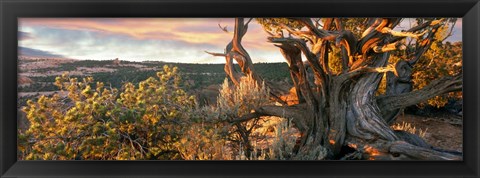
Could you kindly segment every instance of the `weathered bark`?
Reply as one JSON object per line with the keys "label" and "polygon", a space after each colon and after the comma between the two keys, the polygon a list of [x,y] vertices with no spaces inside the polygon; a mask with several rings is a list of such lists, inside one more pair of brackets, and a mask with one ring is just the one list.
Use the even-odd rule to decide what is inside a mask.
{"label": "weathered bark", "polygon": [[438,95],[450,92],[461,91],[462,87],[462,75],[458,75],[454,77],[447,76],[431,82],[430,84],[419,90],[414,91],[406,93],[402,93],[394,95],[380,96],[377,98],[377,102],[380,107],[385,110],[389,111],[410,106],[424,101]]}
{"label": "weathered bark", "polygon": [[352,137],[346,141],[348,147],[356,149],[356,151],[350,154],[346,155],[343,159],[356,159],[379,160],[462,160],[462,154],[454,154],[444,151],[438,151],[434,149],[427,147],[417,146],[402,140],[396,141],[390,141],[378,140],[374,142],[365,142],[364,140]]}
{"label": "weathered bark", "polygon": [[[276,46],[280,47],[282,53],[286,60],[289,67],[290,73],[294,86],[296,90],[296,93],[299,103],[311,102],[313,98],[313,93],[311,93],[310,87],[307,76],[305,74],[306,72],[301,57],[301,51],[294,46],[288,43],[284,43]],[[307,97],[307,99],[304,98]]]}
{"label": "weathered bark", "polygon": [[[395,37],[389,42],[393,45],[394,41],[397,45],[399,40],[403,37],[413,37],[421,41],[415,52],[410,59],[406,60],[401,60],[396,63],[394,72],[387,72],[387,81],[386,96],[398,95],[411,92],[413,88],[412,75],[414,66],[420,58],[430,47],[434,39],[434,32],[438,30],[439,26],[437,21],[429,21],[417,26],[410,29],[405,32],[396,32],[388,28],[383,31],[390,33]],[[381,109],[384,120],[389,123],[393,122],[398,115],[402,112],[404,107],[394,108],[388,108],[391,106],[387,106],[380,104]],[[433,26],[430,30],[426,30],[421,33],[412,33],[425,28],[429,26]],[[425,39],[418,39],[428,31],[430,32]],[[440,90],[437,94],[443,94]],[[424,96],[427,97],[434,97],[432,96]]]}
{"label": "weathered bark", "polygon": [[[430,46],[439,27],[440,20],[432,20],[412,28],[405,32],[397,32],[392,30],[401,20],[396,18],[378,18],[369,20],[369,26],[357,40],[351,31],[345,30],[341,20],[336,18],[328,18],[324,21],[323,28],[318,28],[318,24],[307,18],[293,18],[292,20],[304,25],[307,30],[294,29],[285,24],[274,24],[289,32],[289,37],[272,33],[268,40],[278,46],[289,66],[290,74],[295,88],[299,104],[288,106],[264,106],[247,115],[232,121],[236,123],[246,121],[252,118],[269,115],[287,118],[291,118],[295,125],[302,134],[292,159],[319,159],[321,147],[327,149],[327,159],[349,159],[353,158],[370,159],[386,159],[390,160],[413,159],[452,160],[462,159],[459,155],[433,148],[417,136],[401,131],[393,131],[387,123],[394,120],[403,107],[409,106],[446,92],[461,90],[462,85],[460,76],[444,78],[434,82],[420,90],[412,91],[412,69],[420,58]],[[258,82],[263,82],[262,78],[255,73],[252,62],[247,52],[241,45],[241,39],[246,32],[248,23],[244,23],[242,18],[237,18],[233,41],[227,46],[225,56],[227,61],[225,70],[232,81],[236,82],[241,74],[235,74],[232,65],[232,58],[237,61],[243,74],[251,77]],[[417,38],[416,51],[407,59],[401,60],[394,65],[388,65],[389,51],[403,50],[405,46],[399,41],[406,37]],[[333,44],[340,49],[341,72],[335,73],[330,70],[331,57],[328,53]],[[387,71],[387,90],[385,96],[375,96],[381,79]],[[357,150],[346,155],[340,155],[342,147],[348,147]],[[314,82],[310,81],[309,72],[313,73]],[[302,61],[302,54],[306,57],[307,63]],[[282,93],[272,90],[277,94]]]}
{"label": "weathered bark", "polygon": [[[381,78],[381,74],[377,73],[370,73],[360,79],[354,87],[351,93],[350,100],[351,100],[349,108],[347,111],[347,130],[350,135],[368,140],[380,137],[380,138],[391,141],[398,139],[386,123],[381,116],[379,108],[378,108],[374,99],[374,95]],[[375,67],[385,66],[389,55],[385,53],[375,61]]]}
{"label": "weathered bark", "polygon": [[427,160],[461,160],[462,156],[455,155],[443,152],[441,152],[431,149],[415,146],[411,144],[409,144],[405,142],[395,142],[391,144],[389,151],[394,154],[401,154],[409,157],[405,159]]}
{"label": "weathered bark", "polygon": [[305,118],[309,118],[309,114],[305,112],[307,104],[303,103],[305,104],[301,104],[290,106],[279,106],[269,105],[258,108],[253,112],[232,120],[220,121],[223,122],[228,122],[234,124],[250,121],[259,118],[263,116],[274,116],[278,117],[291,119],[295,127],[299,130],[302,135],[309,130],[309,123]]}
{"label": "weathered bark", "polygon": [[[225,53],[219,53],[205,52],[214,56],[220,56],[225,57],[226,61],[225,65],[224,70],[229,77],[235,85],[239,85],[240,78],[243,76],[247,76],[252,78],[259,84],[265,83],[270,92],[271,95],[274,100],[283,104],[287,103],[279,97],[286,93],[287,93],[288,89],[281,87],[275,85],[267,81],[265,81],[256,73],[254,68],[253,63],[248,52],[244,48],[241,43],[242,40],[248,29],[248,24],[253,19],[249,19],[245,24],[244,18],[236,18],[235,22],[234,35],[232,41],[226,46]],[[241,71],[236,71],[234,67],[233,60],[237,62],[240,67]]]}
{"label": "weathered bark", "polygon": [[[395,65],[395,72],[387,72],[386,77],[387,83],[385,95],[387,96],[396,95],[412,91],[413,87],[412,76],[412,71],[413,67],[407,62],[400,60]],[[381,109],[384,120],[388,123],[393,122],[396,117],[402,112],[402,108],[389,109],[382,107],[384,105],[378,105]]]}
{"label": "weathered bark", "polygon": [[306,103],[305,111],[307,115],[302,119],[308,127],[305,128],[302,133],[302,137],[299,143],[301,146],[298,155],[310,155],[312,150],[316,145],[320,145],[320,143],[323,139],[324,132],[326,131],[323,118],[325,118],[321,109],[324,109],[320,105],[318,96],[316,97],[313,92],[307,75],[307,71],[301,58],[301,50],[291,44],[285,43],[276,46],[280,47],[282,54],[284,55],[288,62],[290,70],[294,83],[296,89],[300,97],[298,101]]}

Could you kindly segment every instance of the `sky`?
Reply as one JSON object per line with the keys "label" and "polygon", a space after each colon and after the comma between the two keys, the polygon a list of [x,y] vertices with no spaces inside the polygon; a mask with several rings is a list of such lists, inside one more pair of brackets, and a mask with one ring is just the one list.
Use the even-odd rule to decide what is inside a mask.
{"label": "sky", "polygon": [[[138,61],[157,61],[191,63],[225,63],[225,59],[221,57],[214,57],[204,52],[224,52],[225,47],[233,37],[234,18],[188,18],[184,19],[180,18],[20,18],[18,31],[19,45],[19,56],[42,58],[62,58],[84,60],[109,60],[117,58],[121,60]],[[248,31],[241,43],[249,53],[254,63],[263,62],[285,62],[277,47],[267,41],[267,33],[253,20],[249,25]],[[446,41],[461,41],[462,23],[460,18],[455,25],[453,35]],[[408,29],[411,22],[407,19],[402,21],[398,29]],[[219,24],[227,27],[230,33],[225,33],[219,28]]]}

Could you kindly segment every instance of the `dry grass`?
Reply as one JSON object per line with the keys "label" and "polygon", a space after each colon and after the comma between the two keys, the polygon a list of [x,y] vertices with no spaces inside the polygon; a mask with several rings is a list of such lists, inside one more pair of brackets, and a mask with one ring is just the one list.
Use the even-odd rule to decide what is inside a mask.
{"label": "dry grass", "polygon": [[396,130],[400,130],[405,131],[410,133],[415,134],[422,138],[425,138],[428,128],[424,130],[415,128],[416,127],[411,124],[406,122],[401,122],[403,123],[397,123],[391,126],[392,129]]}

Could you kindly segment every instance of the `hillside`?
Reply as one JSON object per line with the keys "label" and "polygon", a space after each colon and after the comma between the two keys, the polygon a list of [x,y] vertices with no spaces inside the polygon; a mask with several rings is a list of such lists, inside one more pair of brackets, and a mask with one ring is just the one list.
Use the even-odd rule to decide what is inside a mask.
{"label": "hillside", "polygon": [[[189,89],[199,89],[223,82],[226,76],[223,68],[225,64],[188,64],[184,63],[146,62],[139,62],[121,61],[120,65],[111,60],[100,61],[90,60],[73,60],[63,61],[42,59],[30,60],[22,59],[20,63],[20,71],[19,75],[23,79],[28,78],[33,81],[28,84],[19,86],[19,92],[36,92],[55,91],[56,87],[53,84],[55,77],[67,72],[71,76],[78,77],[93,76],[95,80],[104,82],[108,85],[109,83],[113,87],[121,87],[122,83],[127,81],[135,83],[154,75],[164,65],[169,65],[178,67],[184,80],[188,85]],[[288,67],[286,63],[258,63],[254,66],[262,76],[268,80],[276,82],[285,81],[289,81]],[[238,66],[235,67],[239,70]]]}
{"label": "hillside", "polygon": [[[177,63],[170,63],[158,61],[151,61],[139,62],[108,60],[71,60],[49,59],[37,59],[19,58],[18,97],[18,106],[24,106],[27,100],[43,95],[50,95],[58,92],[58,88],[54,84],[55,78],[67,72],[69,76],[80,78],[91,76],[97,81],[103,82],[108,86],[115,88],[121,88],[123,83],[128,82],[135,84],[150,77],[155,76],[157,71],[161,70],[164,65],[177,66],[180,72],[183,80],[183,86],[187,92],[197,95],[201,103],[209,103],[214,102],[218,94],[218,85],[222,83],[226,77],[224,70],[224,64],[199,64]],[[254,65],[260,75],[269,81],[291,84],[287,63],[258,63]],[[240,70],[237,64],[235,69]]]}

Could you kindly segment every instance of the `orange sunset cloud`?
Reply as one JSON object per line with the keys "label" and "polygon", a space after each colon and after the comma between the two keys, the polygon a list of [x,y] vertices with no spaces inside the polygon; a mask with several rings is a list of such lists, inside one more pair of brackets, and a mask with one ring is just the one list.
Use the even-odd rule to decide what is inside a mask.
{"label": "orange sunset cloud", "polygon": [[[219,58],[208,55],[203,51],[222,52],[231,39],[233,34],[234,18],[229,18],[19,18],[19,32],[20,36],[19,46],[26,51],[43,51],[45,55],[49,53],[68,58],[81,59],[93,59],[98,60],[111,59],[119,57],[125,60],[162,60],[174,62],[188,62],[213,63],[224,62]],[[249,25],[249,31],[242,41],[246,49],[250,54],[254,62],[285,62],[278,48],[267,42],[267,33],[253,20]],[[227,27],[228,34],[221,30],[218,26]],[[458,24],[461,38],[461,19]],[[405,20],[403,26],[407,25]]]}

